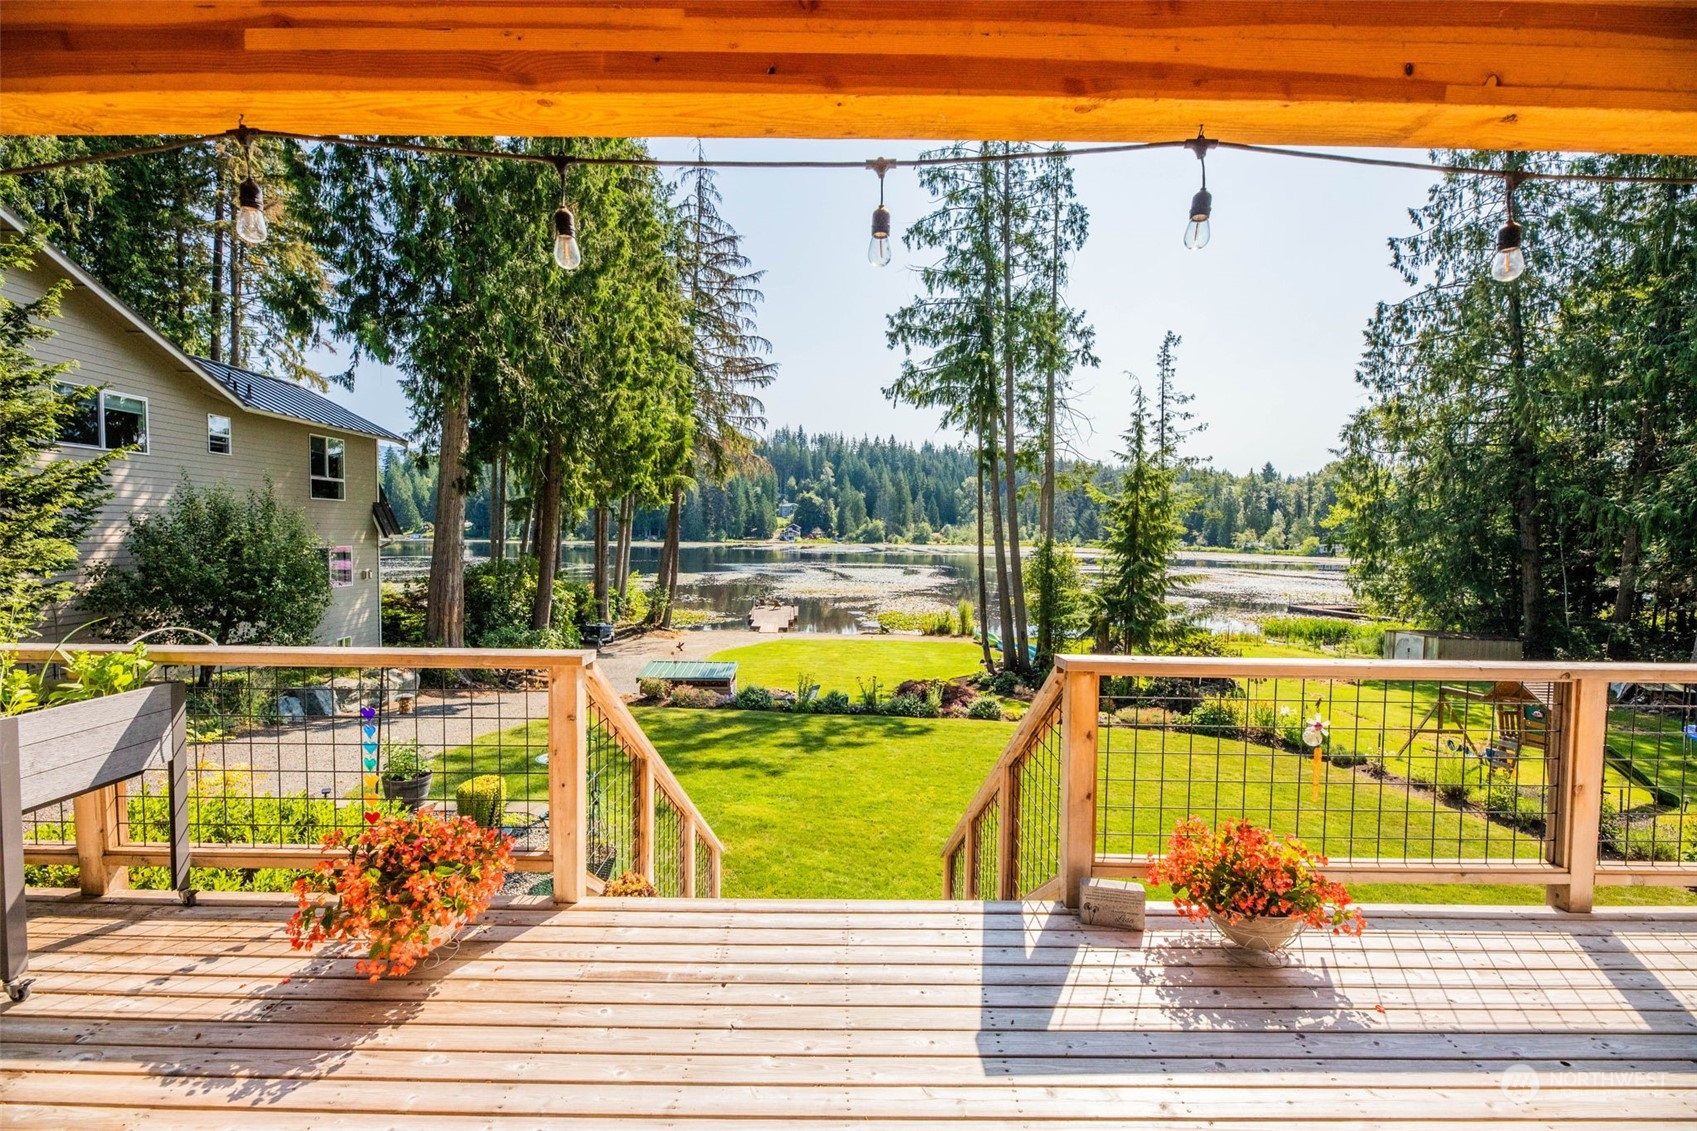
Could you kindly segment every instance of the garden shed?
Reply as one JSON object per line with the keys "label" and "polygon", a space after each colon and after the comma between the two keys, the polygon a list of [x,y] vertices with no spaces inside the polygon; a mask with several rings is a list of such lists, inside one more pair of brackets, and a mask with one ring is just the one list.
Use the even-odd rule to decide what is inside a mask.
{"label": "garden shed", "polygon": [[1383,658],[1397,660],[1442,660],[1451,661],[1484,660],[1513,661],[1522,659],[1522,645],[1519,640],[1423,630],[1388,630],[1383,636]]}

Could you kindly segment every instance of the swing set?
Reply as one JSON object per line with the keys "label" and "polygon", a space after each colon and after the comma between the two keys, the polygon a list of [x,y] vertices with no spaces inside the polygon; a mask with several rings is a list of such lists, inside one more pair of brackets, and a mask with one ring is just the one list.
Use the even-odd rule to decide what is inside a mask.
{"label": "swing set", "polygon": [[[1544,684],[1542,696],[1522,682],[1498,681],[1489,689],[1481,692],[1465,686],[1439,685],[1437,699],[1395,754],[1404,756],[1421,736],[1431,730],[1435,748],[1464,752],[1487,770],[1512,772],[1524,750],[1547,750],[1549,727],[1549,689]],[[1475,702],[1489,705],[1491,715],[1483,742],[1476,743],[1469,729],[1470,709]],[[1459,734],[1459,741],[1445,736],[1450,733]]]}

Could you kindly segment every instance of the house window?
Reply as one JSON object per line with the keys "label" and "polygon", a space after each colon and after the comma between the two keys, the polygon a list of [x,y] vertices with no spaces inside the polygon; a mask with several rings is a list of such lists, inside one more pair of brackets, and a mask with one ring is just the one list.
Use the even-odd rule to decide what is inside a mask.
{"label": "house window", "polygon": [[352,546],[340,546],[329,549],[328,557],[329,579],[332,588],[351,587],[354,583],[354,558]]}
{"label": "house window", "polygon": [[345,456],[344,442],[338,439],[314,435],[310,437],[310,494],[313,499],[341,500],[345,498]]}
{"label": "house window", "polygon": [[215,454],[231,454],[231,417],[209,414],[207,418],[208,424],[208,452]]}
{"label": "house window", "polygon": [[61,382],[56,388],[63,396],[85,392],[74,411],[62,424],[59,443],[108,449],[133,446],[145,453],[148,449],[147,418],[147,402],[145,398],[106,390],[89,392]]}

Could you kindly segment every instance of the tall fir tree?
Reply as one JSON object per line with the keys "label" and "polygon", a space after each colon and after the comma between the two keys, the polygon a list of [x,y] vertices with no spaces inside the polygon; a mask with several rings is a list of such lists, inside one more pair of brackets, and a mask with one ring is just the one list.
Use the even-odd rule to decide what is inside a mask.
{"label": "tall fir tree", "polygon": [[1140,385],[1134,389],[1132,422],[1124,436],[1125,450],[1121,454],[1125,467],[1117,492],[1103,497],[1106,553],[1097,590],[1099,624],[1097,652],[1150,653],[1164,640],[1172,615],[1167,601],[1169,559],[1183,530],[1176,518],[1173,494],[1174,471],[1161,462],[1158,449],[1151,443],[1148,402]]}

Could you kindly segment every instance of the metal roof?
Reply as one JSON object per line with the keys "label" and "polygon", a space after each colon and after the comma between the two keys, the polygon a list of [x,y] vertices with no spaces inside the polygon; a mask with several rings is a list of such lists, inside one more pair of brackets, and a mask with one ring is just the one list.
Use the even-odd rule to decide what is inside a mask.
{"label": "metal roof", "polygon": [[323,396],[296,383],[277,379],[200,357],[193,357],[195,363],[236,396],[246,407],[336,429],[375,437],[406,445],[406,439],[354,413]]}
{"label": "metal roof", "polygon": [[638,679],[660,679],[678,682],[702,681],[725,682],[735,679],[738,666],[736,662],[691,661],[686,660],[653,660],[646,664],[639,674]]}

